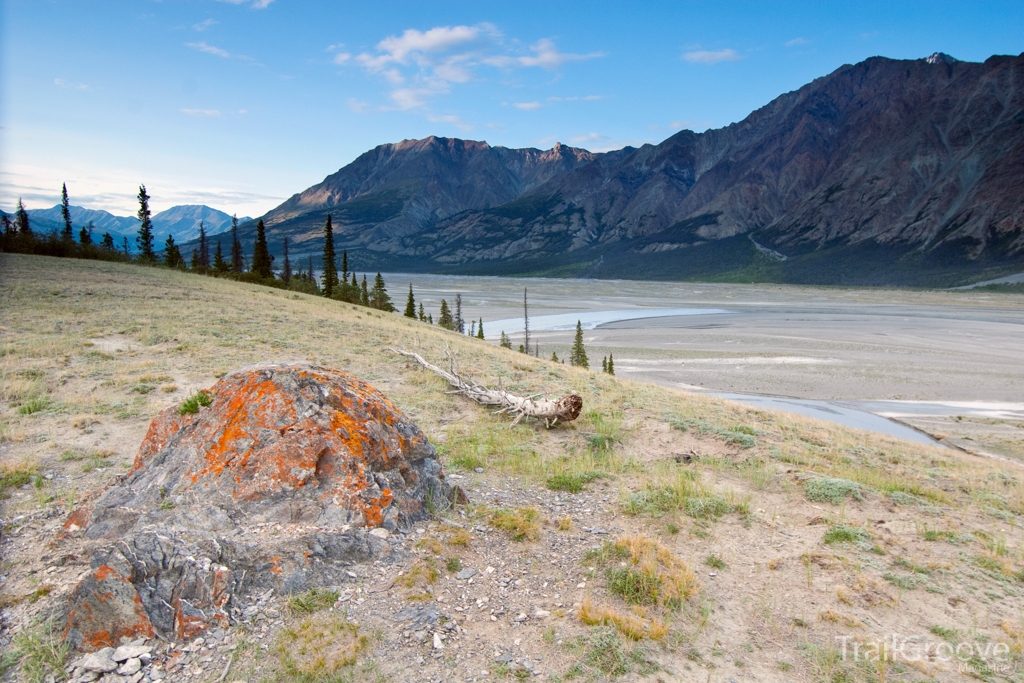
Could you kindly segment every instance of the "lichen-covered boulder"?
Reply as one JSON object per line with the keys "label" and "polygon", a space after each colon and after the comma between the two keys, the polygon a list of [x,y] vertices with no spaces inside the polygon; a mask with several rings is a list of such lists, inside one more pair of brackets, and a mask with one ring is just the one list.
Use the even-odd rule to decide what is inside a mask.
{"label": "lichen-covered boulder", "polygon": [[69,518],[67,529],[83,528],[90,539],[115,539],[136,526],[150,524],[228,532],[243,518],[247,524],[262,522],[300,523],[325,528],[339,528],[344,525],[395,528],[425,516],[428,501],[449,496],[434,449],[420,430],[372,386],[349,374],[306,364],[248,366],[222,379],[208,393],[213,403],[194,414],[181,414],[173,407],[155,417],[130,472],[123,481],[104,492],[94,503]]}
{"label": "lichen-covered boulder", "polygon": [[74,647],[86,650],[117,645],[119,638],[154,632],[169,638],[190,638],[215,623],[225,625],[239,612],[238,597],[248,590],[272,588],[285,592],[343,583],[347,566],[398,552],[382,530],[404,531],[412,522],[427,516],[431,502],[442,505],[459,498],[461,492],[446,485],[435,451],[421,431],[373,387],[349,374],[307,364],[264,364],[247,367],[225,377],[207,392],[211,404],[192,414],[180,414],[176,406],[155,417],[130,472],[71,513],[64,524],[64,536],[83,537],[96,548],[91,573],[77,586],[67,606],[67,638]]}

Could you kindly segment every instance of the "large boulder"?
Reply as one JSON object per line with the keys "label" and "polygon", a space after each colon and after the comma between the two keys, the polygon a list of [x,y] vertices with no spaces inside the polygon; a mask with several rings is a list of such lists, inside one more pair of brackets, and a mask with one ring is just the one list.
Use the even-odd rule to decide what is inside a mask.
{"label": "large boulder", "polygon": [[75,590],[68,607],[68,639],[82,650],[116,645],[119,637],[155,631],[167,637],[190,637],[214,623],[230,623],[232,602],[247,589],[272,587],[286,592],[343,582],[344,566],[394,552],[386,532],[405,531],[411,523],[428,515],[431,505],[445,505],[457,495],[446,483],[434,450],[421,431],[376,389],[349,374],[307,364],[266,364],[246,367],[224,378],[207,392],[211,404],[191,414],[181,414],[176,406],[161,413],[153,421],[129,473],[68,516],[63,533],[83,537],[99,546],[92,563],[93,571]]}

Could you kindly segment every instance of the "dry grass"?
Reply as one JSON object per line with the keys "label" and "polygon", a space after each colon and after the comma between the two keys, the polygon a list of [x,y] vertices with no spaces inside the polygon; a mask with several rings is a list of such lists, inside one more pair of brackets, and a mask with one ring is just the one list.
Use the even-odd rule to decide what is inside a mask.
{"label": "dry grass", "polygon": [[354,664],[367,645],[367,637],[359,635],[359,626],[346,622],[341,614],[331,613],[311,616],[283,629],[276,643],[276,650],[285,673],[294,680],[314,681],[329,680],[343,669]]}
{"label": "dry grass", "polygon": [[603,625],[612,626],[625,636],[635,641],[647,638],[654,640],[661,640],[668,632],[668,626],[664,622],[653,619],[646,619],[636,614],[622,612],[608,605],[595,605],[588,596],[581,605],[579,612],[579,618],[585,624],[593,626]]}
{"label": "dry grass", "polygon": [[487,515],[487,521],[491,526],[506,532],[516,541],[537,541],[540,536],[540,524],[544,519],[540,511],[534,507],[522,507],[518,508],[501,508],[490,511]]}

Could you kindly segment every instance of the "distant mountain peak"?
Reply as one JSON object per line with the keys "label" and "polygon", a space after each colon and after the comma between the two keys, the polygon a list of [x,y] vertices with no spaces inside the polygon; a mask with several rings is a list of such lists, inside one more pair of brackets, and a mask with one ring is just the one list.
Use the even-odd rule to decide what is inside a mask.
{"label": "distant mountain peak", "polygon": [[945,53],[941,52],[935,52],[927,57],[926,61],[930,64],[941,64],[939,63],[950,65],[956,62],[960,61]]}

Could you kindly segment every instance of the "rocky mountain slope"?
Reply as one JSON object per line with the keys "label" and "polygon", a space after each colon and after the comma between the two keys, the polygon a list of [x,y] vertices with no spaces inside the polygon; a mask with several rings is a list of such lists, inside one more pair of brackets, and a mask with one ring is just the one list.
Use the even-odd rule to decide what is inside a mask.
{"label": "rocky mountain slope", "polygon": [[922,284],[956,283],[982,274],[1018,270],[1024,265],[1024,209],[1018,189],[1024,170],[1024,57],[995,56],[982,63],[961,62],[939,53],[927,59],[895,60],[879,57],[843,67],[769,103],[739,123],[698,134],[685,129],[660,144],[602,154],[557,145],[553,150],[512,150],[476,142],[437,138],[380,146],[264,216],[273,236],[291,235],[300,245],[308,239],[311,252],[328,211],[332,213],[340,243],[369,267],[473,273],[540,273],[610,277],[762,279],[817,283]]}

